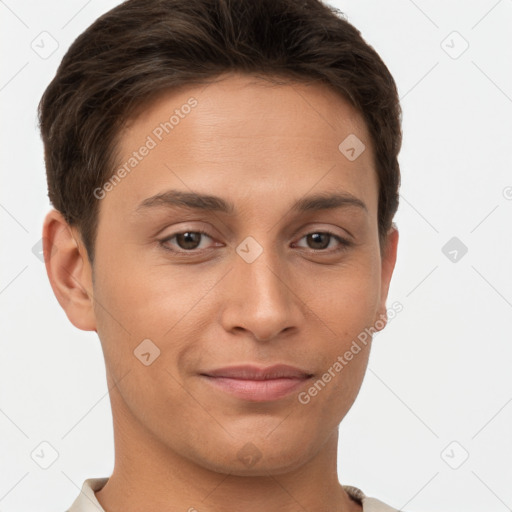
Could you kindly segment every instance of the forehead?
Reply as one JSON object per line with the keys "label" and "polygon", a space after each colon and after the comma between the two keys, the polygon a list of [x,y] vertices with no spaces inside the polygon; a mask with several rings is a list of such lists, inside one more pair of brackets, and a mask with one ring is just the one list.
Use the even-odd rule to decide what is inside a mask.
{"label": "forehead", "polygon": [[117,208],[135,208],[141,201],[167,189],[211,193],[238,198],[248,206],[251,200],[269,205],[276,199],[285,200],[287,196],[299,197],[311,192],[337,191],[350,193],[366,203],[369,210],[376,209],[377,179],[374,163],[373,148],[365,122],[359,113],[348,101],[324,84],[308,84],[293,82],[277,85],[252,75],[226,74],[209,84],[184,87],[167,92],[140,108],[121,133],[118,146],[118,166],[113,172],[124,169],[123,176],[110,191],[106,203]]}

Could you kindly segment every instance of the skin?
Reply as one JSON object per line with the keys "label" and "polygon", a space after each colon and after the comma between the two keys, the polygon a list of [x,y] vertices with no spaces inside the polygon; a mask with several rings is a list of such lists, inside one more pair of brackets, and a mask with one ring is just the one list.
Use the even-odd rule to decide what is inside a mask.
{"label": "skin", "polygon": [[[157,127],[192,97],[199,102],[126,177],[101,199],[94,268],[90,265],[78,231],[67,225],[59,212],[50,210],[44,224],[46,267],[54,293],[73,325],[84,330],[97,330],[104,354],[113,415],[116,459],[114,470],[106,486],[95,494],[106,512],[159,511],[245,511],[308,512],[360,511],[362,506],[350,499],[337,478],[338,426],[356,399],[366,371],[370,342],[306,405],[297,400],[298,391],[276,401],[255,402],[234,397],[214,388],[197,374],[208,369],[248,363],[266,366],[281,362],[309,370],[315,382],[349,348],[358,334],[386,317],[386,298],[396,259],[398,232],[392,227],[386,251],[381,255],[377,227],[378,185],[370,136],[361,115],[343,98],[324,85],[291,84],[275,86],[249,75],[227,74],[212,84],[168,91],[147,105],[121,134],[119,160],[121,166]],[[215,195],[235,203],[235,214],[162,206],[135,212],[141,201],[169,189]],[[365,203],[367,209],[348,207],[294,214],[290,206],[306,194],[348,192]],[[351,133],[365,143],[366,149],[355,161],[349,161],[337,147]],[[144,338],[152,340],[161,353],[149,366],[144,365],[133,353]],[[235,250],[250,235],[264,251],[250,264]],[[340,252],[333,251],[342,245],[333,237],[314,240],[305,235],[329,231],[352,242]],[[172,234],[205,229],[209,236],[196,235],[196,245]],[[239,456],[244,446],[261,457],[251,466]],[[307,390],[313,384],[309,380],[299,391]]]}

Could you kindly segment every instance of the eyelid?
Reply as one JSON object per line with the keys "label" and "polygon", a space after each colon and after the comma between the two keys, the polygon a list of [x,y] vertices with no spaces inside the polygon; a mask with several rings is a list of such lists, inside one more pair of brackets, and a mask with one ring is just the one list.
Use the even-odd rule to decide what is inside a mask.
{"label": "eyelid", "polygon": [[335,226],[331,223],[311,222],[297,230],[294,234],[294,239],[301,233],[303,233],[301,238],[307,234],[316,233],[328,233],[334,236],[345,239],[345,238],[350,237],[353,241],[355,238],[351,232],[346,229],[339,226]]}

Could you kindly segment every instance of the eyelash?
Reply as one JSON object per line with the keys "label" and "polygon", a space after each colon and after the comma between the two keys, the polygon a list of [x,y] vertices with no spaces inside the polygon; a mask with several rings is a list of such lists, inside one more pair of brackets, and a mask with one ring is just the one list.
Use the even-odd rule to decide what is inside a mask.
{"label": "eyelash", "polygon": [[[335,254],[346,250],[354,244],[352,242],[330,231],[319,231],[310,232],[301,237],[300,241],[307,236],[313,234],[323,234],[335,239],[341,244],[337,249],[308,249],[314,253]],[[209,249],[193,249],[189,250],[177,249],[171,249],[166,243],[173,239],[178,235],[188,233],[199,233],[213,239],[206,231],[199,229],[193,230],[185,230],[175,233],[160,240],[159,241],[160,246],[165,250],[177,254],[199,254],[204,251]]]}

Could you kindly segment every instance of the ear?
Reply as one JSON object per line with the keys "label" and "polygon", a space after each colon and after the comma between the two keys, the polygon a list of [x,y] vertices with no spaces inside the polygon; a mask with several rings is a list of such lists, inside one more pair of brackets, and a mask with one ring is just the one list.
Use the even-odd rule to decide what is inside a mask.
{"label": "ear", "polygon": [[387,235],[387,240],[383,248],[383,252],[381,258],[381,292],[379,305],[374,325],[381,325],[383,326],[375,330],[381,331],[386,325],[388,320],[386,304],[391,279],[395,265],[397,256],[397,250],[399,235],[396,225],[393,223]]}
{"label": "ear", "polygon": [[96,330],[96,321],[94,313],[92,289],[92,271],[85,248],[76,229],[69,226],[60,212],[54,209],[46,215],[43,227],[43,250],[46,269],[52,289],[59,303],[64,310],[68,318],[74,326],[82,330]]}

